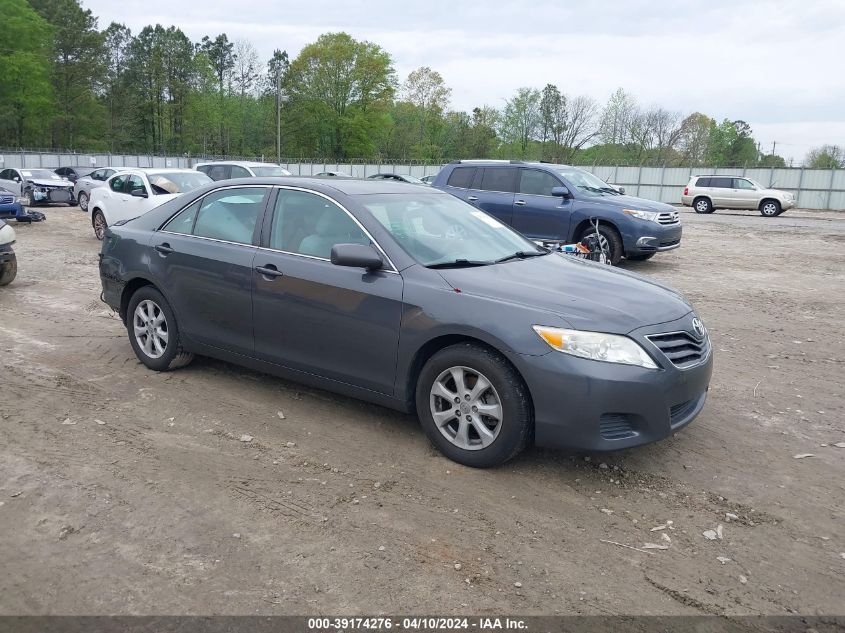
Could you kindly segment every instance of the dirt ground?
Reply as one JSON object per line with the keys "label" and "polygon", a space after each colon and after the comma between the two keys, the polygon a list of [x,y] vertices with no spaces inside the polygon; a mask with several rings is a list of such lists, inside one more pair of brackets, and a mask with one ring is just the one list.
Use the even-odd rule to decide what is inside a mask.
{"label": "dirt ground", "polygon": [[[19,278],[0,295],[0,614],[702,614],[843,614],[845,605],[845,446],[842,400],[845,380],[845,213],[792,211],[772,220],[750,213],[684,214],[683,248],[628,267],[671,283],[693,300],[712,336],[716,357],[712,388],[703,414],[688,428],[662,443],[614,454],[576,455],[533,449],[503,468],[481,471],[452,464],[433,450],[412,417],[214,361],[198,359],[186,369],[160,375],[147,370],[135,359],[122,324],[99,300],[98,247],[84,213],[55,207],[42,225],[16,226]],[[722,539],[708,540],[702,533],[721,525]],[[669,549],[642,549],[649,542]]]}

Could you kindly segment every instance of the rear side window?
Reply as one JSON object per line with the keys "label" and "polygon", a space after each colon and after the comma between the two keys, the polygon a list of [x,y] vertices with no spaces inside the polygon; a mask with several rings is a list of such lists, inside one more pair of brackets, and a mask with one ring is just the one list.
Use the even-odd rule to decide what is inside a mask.
{"label": "rear side window", "polygon": [[242,167],[234,164],[231,168],[231,178],[243,178],[252,177],[252,174],[246,169]]}
{"label": "rear side window", "polygon": [[696,183],[697,188],[698,187],[710,187],[711,178],[709,177],[705,177],[703,178],[699,178]]}
{"label": "rear side window", "polygon": [[206,173],[211,179],[216,181],[228,179],[230,178],[230,166],[226,165],[212,165],[207,167],[208,171]]}
{"label": "rear side window", "polygon": [[476,167],[456,167],[450,175],[447,184],[449,186],[463,188],[469,188],[474,178],[476,171]]}
{"label": "rear side window", "polygon": [[[198,210],[192,234],[196,236],[245,244],[251,244],[257,220],[262,209],[267,188],[238,188],[236,189],[226,189],[210,194],[203,198]],[[183,213],[190,213],[192,207],[188,207]],[[180,218],[181,214],[176,219]]]}
{"label": "rear side window", "polygon": [[710,178],[710,187],[721,188],[732,188],[732,178],[716,177]]}
{"label": "rear side window", "polygon": [[552,175],[544,171],[533,169],[522,169],[520,172],[520,181],[519,192],[528,195],[535,195],[552,196],[552,188],[562,186],[562,183]]}
{"label": "rear side window", "polygon": [[484,168],[481,183],[481,190],[499,192],[514,192],[515,188],[517,172],[517,168]]}

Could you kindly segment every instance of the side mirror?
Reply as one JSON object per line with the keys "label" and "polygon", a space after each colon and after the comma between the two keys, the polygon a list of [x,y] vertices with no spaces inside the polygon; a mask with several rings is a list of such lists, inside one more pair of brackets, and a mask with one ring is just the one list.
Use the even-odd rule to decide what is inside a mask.
{"label": "side mirror", "polygon": [[620,186],[617,187],[617,189],[620,194],[625,194],[625,188]]}
{"label": "side mirror", "polygon": [[19,176],[15,175],[13,178],[13,181],[17,182],[21,182],[21,178]]}
{"label": "side mirror", "polygon": [[147,198],[148,196],[147,192],[143,189],[135,189],[131,191],[130,195],[134,197],[143,198]]}
{"label": "side mirror", "polygon": [[553,187],[551,191],[551,195],[557,197],[567,198],[572,197],[567,187],[561,186],[556,186],[558,187]]}
{"label": "side mirror", "polygon": [[331,250],[331,260],[332,264],[340,266],[362,268],[369,270],[377,270],[382,268],[384,264],[380,255],[372,246],[363,244],[335,244]]}

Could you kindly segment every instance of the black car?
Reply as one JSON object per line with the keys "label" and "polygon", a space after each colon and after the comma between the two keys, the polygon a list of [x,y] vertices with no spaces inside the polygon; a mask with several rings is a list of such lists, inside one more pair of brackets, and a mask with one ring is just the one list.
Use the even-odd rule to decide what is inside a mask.
{"label": "black car", "polygon": [[442,191],[385,181],[285,177],[221,181],[184,194],[134,219],[107,228],[99,262],[104,301],[121,314],[136,356],[150,369],[163,371],[187,364],[195,353],[211,356],[416,414],[429,438],[449,458],[471,466],[491,466],[508,460],[530,444],[594,450],[620,449],[662,439],[693,421],[704,406],[712,369],[711,344],[701,321],[683,296],[654,280],[541,248],[488,214]]}
{"label": "black car", "polygon": [[80,178],[87,176],[97,169],[96,167],[70,166],[65,166],[54,169],[55,173],[64,178],[67,178],[71,183],[75,183]]}

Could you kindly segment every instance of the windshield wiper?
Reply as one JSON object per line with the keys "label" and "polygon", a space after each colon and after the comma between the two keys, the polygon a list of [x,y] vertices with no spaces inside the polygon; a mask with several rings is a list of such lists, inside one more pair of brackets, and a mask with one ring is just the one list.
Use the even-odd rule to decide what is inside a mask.
{"label": "windshield wiper", "polygon": [[456,259],[451,261],[441,262],[427,265],[426,267],[430,269],[460,268],[469,267],[473,267],[490,265],[492,262],[484,261],[478,261],[463,259]]}
{"label": "windshield wiper", "polygon": [[602,191],[617,195],[623,195],[622,193],[615,189],[611,187],[603,187],[599,189]]}
{"label": "windshield wiper", "polygon": [[531,252],[518,251],[516,252],[501,258],[497,259],[494,263],[500,263],[516,259],[524,259],[544,255],[548,253],[548,251],[542,252],[535,251]]}

